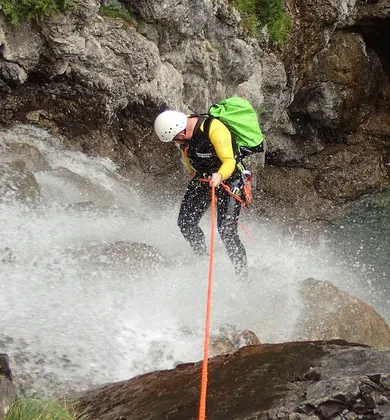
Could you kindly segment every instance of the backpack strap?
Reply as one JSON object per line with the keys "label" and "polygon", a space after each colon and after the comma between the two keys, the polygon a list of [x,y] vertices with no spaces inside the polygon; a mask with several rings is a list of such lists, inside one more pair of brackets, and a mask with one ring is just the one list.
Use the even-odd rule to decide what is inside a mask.
{"label": "backpack strap", "polygon": [[206,115],[206,119],[202,121],[204,121],[203,130],[206,135],[209,136],[209,131],[211,123],[214,118],[205,114],[203,115]]}
{"label": "backpack strap", "polygon": [[[193,133],[193,138],[196,138],[200,133],[200,127],[203,122],[205,122],[205,125],[208,119],[209,119],[207,114],[192,114],[188,117],[190,118],[197,117],[198,119],[198,120],[195,125]],[[208,128],[207,131],[205,129],[204,132],[208,137]]]}

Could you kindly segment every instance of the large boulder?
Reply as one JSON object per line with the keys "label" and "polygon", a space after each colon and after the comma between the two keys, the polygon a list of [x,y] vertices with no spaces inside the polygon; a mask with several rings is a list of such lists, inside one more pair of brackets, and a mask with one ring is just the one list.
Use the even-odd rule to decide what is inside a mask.
{"label": "large boulder", "polygon": [[319,281],[313,278],[309,278],[301,282],[299,293],[303,300],[303,307],[300,318],[298,319],[294,336],[301,340],[305,340],[342,339],[350,342],[354,342],[372,346],[376,348],[390,348],[390,328],[382,317],[369,305],[348,293],[341,290],[334,286],[329,282]]}
{"label": "large boulder", "polygon": [[34,203],[38,201],[40,194],[39,186],[33,173],[28,170],[24,161],[20,160],[2,161],[0,159],[0,201],[9,201],[18,200],[25,203]]}
{"label": "large boulder", "polygon": [[37,147],[26,143],[18,142],[7,142],[3,150],[2,149],[1,157],[5,160],[13,161],[16,160],[23,160],[26,165],[26,169],[33,173],[37,172],[51,169],[49,164],[45,158]]}
{"label": "large boulder", "polygon": [[97,266],[108,266],[115,267],[124,266],[128,269],[138,271],[155,269],[169,265],[172,262],[154,247],[145,243],[133,243],[122,241],[108,244],[98,244],[90,246],[82,250],[77,250],[77,255],[83,259]]}
{"label": "large boulder", "polygon": [[[207,418],[211,420],[259,420],[300,419],[304,420],[329,419],[368,419],[388,418],[390,411],[389,397],[390,393],[390,351],[378,351],[359,346],[353,346],[343,342],[298,342],[245,347],[232,355],[215,357],[209,361],[207,404]],[[198,419],[202,363],[180,365],[172,370],[154,372],[118,383],[105,385],[98,389],[89,391],[79,399],[78,408],[101,420],[112,420],[122,418],[130,420],[158,419],[185,420]]]}

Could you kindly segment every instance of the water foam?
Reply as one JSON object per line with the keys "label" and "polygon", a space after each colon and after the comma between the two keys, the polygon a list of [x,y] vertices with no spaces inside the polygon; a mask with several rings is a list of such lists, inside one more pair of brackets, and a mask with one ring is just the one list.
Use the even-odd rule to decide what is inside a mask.
{"label": "water foam", "polygon": [[[87,157],[81,153],[67,150],[45,131],[29,126],[20,126],[0,133],[0,146],[5,147],[6,142],[21,141],[38,147],[53,169],[34,173],[41,189],[42,201],[34,207],[15,201],[0,204],[1,247],[11,249],[12,260],[1,263],[0,312],[3,334],[26,340],[31,351],[41,354],[51,349],[78,365],[74,370],[63,372],[63,365],[53,363],[51,369],[60,380],[77,382],[80,388],[109,381],[123,380],[148,371],[173,367],[176,362],[198,361],[202,358],[203,334],[208,266],[208,260],[196,260],[178,231],[176,221],[179,202],[170,209],[146,206],[143,193],[135,190],[117,173],[115,165],[107,159]],[[228,324],[255,331],[261,342],[280,342],[294,339],[293,328],[300,309],[297,284],[307,277],[315,277],[348,288],[355,284],[349,273],[340,270],[324,244],[305,246],[278,231],[277,227],[247,219],[244,214],[243,222],[255,240],[255,244],[243,233],[243,240],[247,248],[252,280],[250,285],[238,283],[219,237],[216,242],[212,319],[213,327]],[[143,242],[153,246],[173,262],[156,270],[145,266],[135,270],[127,267],[125,263],[100,264],[88,254],[88,249],[97,244],[111,244],[118,241]],[[207,236],[210,230],[209,219],[208,215],[201,222]],[[44,388],[44,378],[37,378],[38,388]],[[88,205],[76,205],[88,201]]]}

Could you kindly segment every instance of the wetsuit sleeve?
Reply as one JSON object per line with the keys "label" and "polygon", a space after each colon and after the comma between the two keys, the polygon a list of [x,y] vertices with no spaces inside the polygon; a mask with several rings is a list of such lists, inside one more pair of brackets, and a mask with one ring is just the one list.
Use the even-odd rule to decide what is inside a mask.
{"label": "wetsuit sleeve", "polygon": [[183,150],[181,150],[182,159],[189,174],[190,174],[194,173],[194,169],[192,167],[189,159],[187,153]]}
{"label": "wetsuit sleeve", "polygon": [[232,140],[230,132],[223,123],[216,119],[213,119],[210,125],[209,132],[209,137],[218,157],[221,160],[222,164],[218,171],[222,176],[224,180],[230,177],[234,170],[236,166],[236,162],[235,158],[232,144]]}

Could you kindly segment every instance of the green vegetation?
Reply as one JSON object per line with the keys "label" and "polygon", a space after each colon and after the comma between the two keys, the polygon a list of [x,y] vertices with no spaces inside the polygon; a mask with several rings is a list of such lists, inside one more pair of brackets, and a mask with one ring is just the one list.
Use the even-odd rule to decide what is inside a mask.
{"label": "green vegetation", "polygon": [[267,112],[267,109],[265,104],[263,104],[265,103],[261,104],[261,106],[255,109],[258,116],[261,116]]}
{"label": "green vegetation", "polygon": [[100,15],[112,18],[118,18],[130,23],[134,23],[134,20],[129,11],[116,5],[111,4],[109,5],[101,5],[99,12]]}
{"label": "green vegetation", "polygon": [[72,5],[73,0],[0,0],[0,9],[4,14],[7,20],[14,25],[18,25],[21,19],[40,21],[44,18],[52,16],[59,12],[63,12],[69,9]]}
{"label": "green vegetation", "polygon": [[11,407],[4,420],[77,420],[85,420],[89,418],[82,414],[78,414],[70,407],[63,406],[58,402],[54,400],[43,400],[31,398],[23,398],[15,401]]}
{"label": "green vegetation", "polygon": [[258,12],[259,18],[262,24],[266,24],[269,32],[270,38],[279,45],[283,46],[287,39],[292,26],[292,22],[290,16],[286,12],[284,6],[284,0],[257,0],[258,6]]}
{"label": "green vegetation", "polygon": [[241,13],[243,27],[245,28],[250,36],[257,36],[261,27],[267,26],[270,39],[274,44],[282,47],[287,40],[292,23],[290,17],[285,10],[284,5],[284,0],[229,0],[227,1]]}
{"label": "green vegetation", "polygon": [[256,36],[260,27],[260,23],[259,18],[257,15],[257,6],[258,0],[228,0],[229,3],[239,11],[242,19],[242,23],[243,27],[247,32],[251,36]]}

